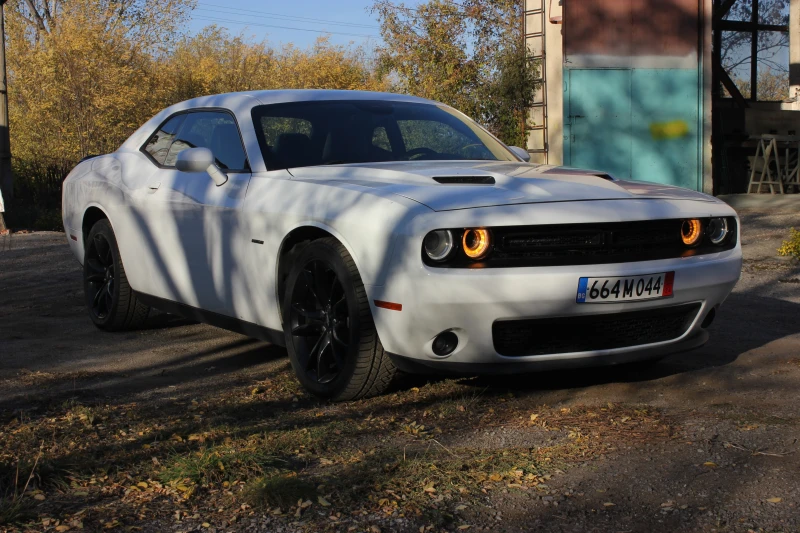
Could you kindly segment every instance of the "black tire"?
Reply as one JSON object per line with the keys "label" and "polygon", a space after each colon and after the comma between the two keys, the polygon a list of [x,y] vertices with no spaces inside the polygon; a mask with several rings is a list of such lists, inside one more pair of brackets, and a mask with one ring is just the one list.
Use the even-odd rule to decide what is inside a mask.
{"label": "black tire", "polygon": [[301,384],[312,394],[336,401],[352,400],[378,395],[387,389],[396,373],[396,369],[389,356],[384,350],[377,333],[362,280],[353,260],[343,245],[332,237],[313,241],[304,247],[294,260],[286,283],[283,303],[284,331],[290,362]]}
{"label": "black tire", "polygon": [[121,259],[115,235],[108,220],[102,219],[95,223],[91,229],[85,243],[84,268],[84,290],[87,309],[91,319],[98,328],[108,331],[119,331],[135,329],[141,326],[148,317],[149,307],[139,302],[135,293],[129,285]]}

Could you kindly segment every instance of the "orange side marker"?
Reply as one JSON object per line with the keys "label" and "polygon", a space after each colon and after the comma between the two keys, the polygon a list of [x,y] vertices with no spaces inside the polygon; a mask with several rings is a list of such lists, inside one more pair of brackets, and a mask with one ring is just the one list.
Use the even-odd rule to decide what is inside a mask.
{"label": "orange side marker", "polygon": [[375,307],[378,307],[396,311],[402,311],[402,304],[378,300],[374,300]]}

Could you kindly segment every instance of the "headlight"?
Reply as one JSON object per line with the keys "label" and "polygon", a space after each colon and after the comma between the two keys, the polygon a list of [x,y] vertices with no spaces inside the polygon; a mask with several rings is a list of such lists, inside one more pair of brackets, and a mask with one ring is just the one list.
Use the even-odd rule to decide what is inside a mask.
{"label": "headlight", "polygon": [[702,224],[700,220],[696,219],[688,219],[683,221],[681,228],[681,236],[684,244],[691,247],[699,244],[702,238]]}
{"label": "headlight", "polygon": [[466,229],[463,234],[462,241],[463,250],[468,257],[475,260],[480,259],[486,256],[490,250],[491,246],[491,235],[488,229]]}
{"label": "headlight", "polygon": [[423,241],[423,245],[425,252],[432,261],[441,261],[447,258],[453,249],[454,245],[453,233],[449,230],[436,230],[427,234]]}
{"label": "headlight", "polygon": [[707,233],[709,240],[716,245],[722,244],[726,239],[729,233],[728,223],[725,218],[711,218],[708,224]]}

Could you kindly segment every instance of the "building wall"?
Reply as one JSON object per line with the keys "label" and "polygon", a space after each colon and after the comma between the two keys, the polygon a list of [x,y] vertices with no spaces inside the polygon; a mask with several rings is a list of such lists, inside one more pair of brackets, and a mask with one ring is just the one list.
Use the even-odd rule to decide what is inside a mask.
{"label": "building wall", "polygon": [[[563,165],[563,98],[564,94],[563,81],[563,52],[561,26],[559,22],[562,15],[561,0],[525,0],[526,20],[526,42],[530,54],[542,53],[544,67],[540,72],[542,79],[542,86],[536,97],[545,103],[544,112],[533,109],[529,117],[532,124],[544,124],[545,130],[544,134],[535,130],[529,134],[527,147],[531,152],[531,162],[555,165]],[[542,147],[545,152],[539,152]]]}
{"label": "building wall", "polygon": [[[548,22],[545,29],[548,163],[592,168],[609,172],[621,178],[638,179],[704,190],[703,176],[710,173],[710,106],[706,99],[709,76],[707,61],[710,57],[710,27],[705,27],[712,0],[544,0]],[[563,24],[548,23],[562,15]]]}
{"label": "building wall", "polygon": [[702,71],[700,60],[699,37],[701,30],[698,0],[584,0],[566,2],[564,17],[564,61],[566,88],[564,104],[565,138],[564,161],[572,166],[597,168],[620,178],[649,181],[698,189],[702,189]]}

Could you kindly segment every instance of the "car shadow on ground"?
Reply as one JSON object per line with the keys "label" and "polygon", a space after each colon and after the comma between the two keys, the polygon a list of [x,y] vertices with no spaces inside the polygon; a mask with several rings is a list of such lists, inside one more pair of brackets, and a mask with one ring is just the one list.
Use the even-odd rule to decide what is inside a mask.
{"label": "car shadow on ground", "polygon": [[[731,364],[751,351],[792,335],[800,334],[800,304],[746,293],[734,293],[726,301],[709,329],[710,339],[706,346],[686,352],[674,354],[651,364],[637,363],[507,375],[492,375],[462,378],[461,383],[481,388],[487,387],[529,392],[584,388],[613,383],[641,383]],[[409,386],[418,386],[418,379],[408,378]]]}

